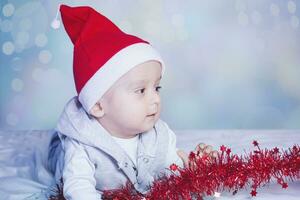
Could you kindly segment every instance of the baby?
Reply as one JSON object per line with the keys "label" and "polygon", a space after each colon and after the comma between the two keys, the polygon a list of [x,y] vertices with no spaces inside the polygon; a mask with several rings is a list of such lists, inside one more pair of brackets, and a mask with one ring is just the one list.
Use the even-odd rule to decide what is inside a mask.
{"label": "baby", "polygon": [[[161,106],[159,92],[160,88],[160,81],[164,74],[165,66],[157,51],[147,42],[135,36],[124,33],[108,19],[89,7],[70,7],[63,4],[60,9],[64,26],[74,45],[74,56],[73,69],[76,88],[78,95],[72,98],[66,105],[57,125],[56,132],[50,144],[48,160],[50,171],[54,172],[57,183],[63,177],[63,194],[67,200],[101,200],[101,191],[109,189],[121,188],[129,180],[136,189],[142,193],[147,192],[152,182],[160,175],[168,172],[167,168],[173,163],[181,167],[187,166],[188,162],[187,154],[176,148],[176,136],[166,123],[160,119]],[[202,144],[197,148],[205,148],[207,152],[211,152],[211,147],[206,147]]]}

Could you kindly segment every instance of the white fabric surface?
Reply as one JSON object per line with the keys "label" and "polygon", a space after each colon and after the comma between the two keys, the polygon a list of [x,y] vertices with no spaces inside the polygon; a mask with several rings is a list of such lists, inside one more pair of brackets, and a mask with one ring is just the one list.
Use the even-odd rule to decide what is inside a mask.
{"label": "white fabric surface", "polygon": [[121,138],[112,136],[112,137],[124,150],[130,158],[131,158],[135,165],[136,165],[137,159],[137,154],[138,140],[139,136],[137,134],[135,137],[128,139]]}
{"label": "white fabric surface", "polygon": [[[38,199],[45,199],[44,194],[53,183],[53,176],[45,169],[46,161],[47,148],[52,131],[0,131],[0,200]],[[233,153],[243,154],[253,149],[252,141],[257,140],[260,144],[260,148],[271,148],[276,146],[281,149],[286,149],[294,144],[300,144],[300,130],[187,130],[183,131],[174,131],[177,136],[178,147],[189,153],[197,143],[202,142],[213,145],[216,150],[221,144],[231,148]],[[253,198],[256,200],[280,200],[284,199],[291,200],[300,200],[300,181],[295,182],[288,182],[289,186],[287,189],[281,189],[280,184],[272,183],[258,190],[257,197]],[[234,196],[227,192],[222,192],[220,197],[214,199],[221,200],[225,200],[229,199],[240,200],[252,199],[250,195],[250,189],[240,191]],[[205,199],[213,199],[213,197],[208,197]]]}

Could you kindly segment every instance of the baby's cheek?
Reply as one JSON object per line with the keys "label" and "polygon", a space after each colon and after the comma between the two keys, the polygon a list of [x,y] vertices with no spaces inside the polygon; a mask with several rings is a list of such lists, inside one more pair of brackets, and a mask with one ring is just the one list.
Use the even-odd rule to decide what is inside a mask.
{"label": "baby's cheek", "polygon": [[136,119],[138,119],[142,117],[145,117],[147,114],[145,110],[146,110],[145,107],[137,104],[133,104],[129,106],[128,106],[126,110],[127,110],[127,117],[130,116],[130,118],[138,120]]}

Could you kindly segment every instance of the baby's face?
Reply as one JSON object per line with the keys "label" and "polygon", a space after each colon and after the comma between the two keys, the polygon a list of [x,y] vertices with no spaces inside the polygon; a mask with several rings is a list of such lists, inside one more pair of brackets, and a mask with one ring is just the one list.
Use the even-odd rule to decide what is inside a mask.
{"label": "baby's face", "polygon": [[112,135],[123,138],[129,138],[134,136],[139,133],[147,131],[151,129],[159,118],[161,109],[159,89],[160,89],[161,70],[162,70],[160,63],[155,61],[148,61],[133,68],[119,79],[103,96],[100,101],[101,106],[104,110],[104,116],[98,119],[102,126],[108,130]]}

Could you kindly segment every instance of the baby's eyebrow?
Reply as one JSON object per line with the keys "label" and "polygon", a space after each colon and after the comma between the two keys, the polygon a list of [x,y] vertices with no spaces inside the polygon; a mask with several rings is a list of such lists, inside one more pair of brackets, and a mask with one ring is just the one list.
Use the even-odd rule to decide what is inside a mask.
{"label": "baby's eyebrow", "polygon": [[138,80],[140,81],[131,82],[129,85],[129,86],[133,86],[143,84],[147,82],[144,80]]}
{"label": "baby's eyebrow", "polygon": [[[134,82],[129,83],[129,85],[127,86],[132,87],[137,85],[141,85],[147,83],[147,81],[143,80],[139,80]],[[160,76],[156,81],[156,82],[160,80],[161,80],[162,76]]]}

